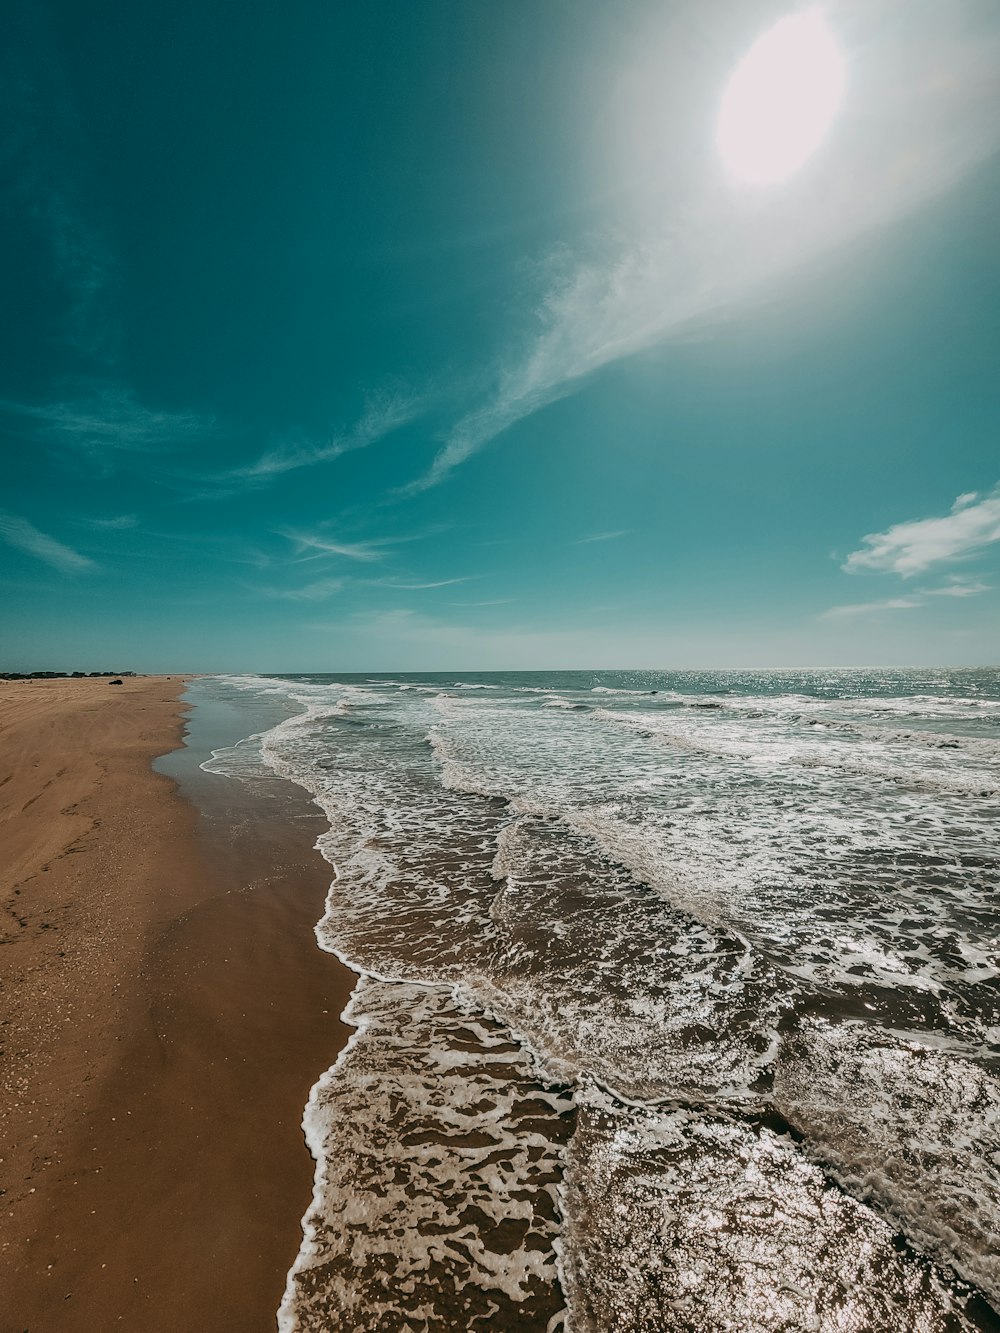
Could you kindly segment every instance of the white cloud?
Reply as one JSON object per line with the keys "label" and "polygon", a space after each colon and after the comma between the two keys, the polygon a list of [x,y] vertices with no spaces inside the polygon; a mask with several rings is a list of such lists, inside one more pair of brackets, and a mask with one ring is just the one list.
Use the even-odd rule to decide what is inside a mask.
{"label": "white cloud", "polygon": [[901,597],[861,603],[837,606],[831,608],[821,614],[820,619],[830,619],[868,615],[888,611],[906,610],[916,608],[925,604],[917,598],[907,597]]}
{"label": "white cloud", "polygon": [[325,600],[341,589],[344,585],[345,580],[338,578],[332,578],[314,581],[301,587],[287,588],[279,588],[271,587],[255,590],[268,597],[278,599],[313,601]]}
{"label": "white cloud", "polygon": [[37,529],[27,519],[0,511],[0,538],[13,548],[18,549],[65,573],[77,573],[97,567],[92,560]]}
{"label": "white cloud", "polygon": [[610,540],[622,537],[630,534],[632,530],[612,530],[598,533],[578,539],[570,544],[586,544]]}
{"label": "white cloud", "polygon": [[976,580],[965,579],[958,576],[952,576],[944,586],[933,588],[921,588],[920,592],[925,595],[936,596],[945,596],[963,598],[977,595],[991,590],[991,586]]}
{"label": "white cloud", "polygon": [[[923,7],[918,23],[905,0],[876,0],[862,8],[837,0],[826,10],[827,21],[864,56],[856,61],[842,123],[819,158],[786,185],[763,191],[740,190],[702,166],[698,177],[671,179],[672,201],[658,179],[651,192],[643,234],[594,244],[592,257],[568,262],[561,253],[552,266],[547,289],[534,307],[536,331],[497,368],[493,394],[455,423],[427,473],[404,489],[411,493],[441,483],[451,471],[523,418],[576,391],[586,378],[607,365],[671,338],[686,336],[764,294],[807,264],[901,218],[949,188],[991,155],[1000,143],[1000,86],[994,76],[1000,53],[1000,25],[966,0],[947,7]],[[676,62],[692,61],[682,42],[658,53],[660,88],[688,76]],[[707,153],[714,127],[708,121],[683,124],[687,152],[674,148],[679,160],[700,161],[690,150],[691,137],[701,134]],[[698,87],[700,108],[714,105],[711,89]],[[656,108],[636,108],[636,118],[649,120]]]}
{"label": "white cloud", "polygon": [[[430,526],[420,531],[363,541],[344,541],[334,536],[330,536],[324,531],[325,525],[321,524],[319,531],[312,532],[291,528],[277,529],[278,534],[294,543],[298,553],[295,559],[299,563],[322,559],[328,556],[342,557],[365,562],[373,562],[388,558],[395,547],[431,538],[449,530],[450,524]],[[413,586],[440,586],[434,584]]]}
{"label": "white cloud", "polygon": [[434,581],[411,583],[403,583],[386,580],[373,580],[377,585],[399,590],[415,590],[434,589],[472,581],[483,576],[463,576]]}
{"label": "white cloud", "polygon": [[456,607],[474,608],[507,605],[511,604],[517,599],[511,598],[494,599],[466,602],[450,602],[449,605]]}
{"label": "white cloud", "polygon": [[305,532],[297,530],[283,530],[279,533],[295,543],[299,552],[312,552],[313,556],[306,556],[306,559],[324,555],[332,555],[365,562],[373,562],[386,558],[393,543],[387,541],[345,542],[319,534]]}
{"label": "white cloud", "polygon": [[[995,618],[981,620],[975,628],[949,629],[928,637],[922,617],[904,614],[804,622],[783,628],[753,615],[694,623],[661,619],[641,611],[595,618],[579,612],[565,619],[553,613],[541,628],[536,617],[522,619],[512,610],[493,616],[451,619],[455,612],[430,617],[408,608],[315,616],[300,628],[316,633],[314,649],[301,640],[303,669],[324,670],[334,644],[340,670],[365,671],[558,670],[570,662],[578,669],[626,669],[811,668],[818,660],[835,667],[889,666],[903,661],[917,667],[949,661],[966,666],[996,660],[1000,652],[1000,627]],[[272,664],[261,658],[254,667],[265,671]]]}
{"label": "white cloud", "polygon": [[113,517],[101,518],[96,517],[84,520],[86,524],[92,528],[111,531],[132,529],[136,527],[138,523],[137,517],[133,515],[122,515]]}
{"label": "white cloud", "polygon": [[31,422],[44,443],[101,458],[118,453],[155,451],[172,446],[182,446],[218,433],[214,419],[196,413],[152,410],[137,402],[130,390],[120,384],[99,384],[77,397],[40,404],[29,404],[0,399],[0,412]]}
{"label": "white cloud", "polygon": [[862,548],[849,554],[842,568],[850,573],[868,570],[897,573],[907,578],[937,565],[963,559],[975,554],[1000,539],[1000,486],[987,496],[981,497],[976,493],[966,493],[957,498],[950,513],[942,517],[913,520],[895,524],[883,532],[865,535]]}
{"label": "white cloud", "polygon": [[322,444],[295,445],[266,452],[251,464],[231,470],[226,477],[248,481],[265,481],[290,471],[332,460],[346,453],[368,447],[415,419],[423,411],[424,401],[414,396],[392,394],[373,400],[352,430],[337,434]]}

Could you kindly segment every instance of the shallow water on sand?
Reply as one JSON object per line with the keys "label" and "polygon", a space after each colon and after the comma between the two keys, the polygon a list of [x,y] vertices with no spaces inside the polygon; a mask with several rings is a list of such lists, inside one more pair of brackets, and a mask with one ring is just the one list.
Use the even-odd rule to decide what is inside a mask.
{"label": "shallow water on sand", "polygon": [[1000,1327],[1000,1262],[995,1241],[1000,1210],[1000,1005],[996,887],[1000,853],[1000,672],[940,671],[862,673],[585,673],[370,677],[216,678],[194,687],[218,705],[274,708],[275,726],[219,750],[207,768],[249,783],[279,774],[306,786],[331,823],[318,844],[337,872],[317,939],[364,975],[347,1015],[357,1034],[313,1092],[305,1124],[318,1165],[317,1188],[279,1319],[284,1330],[507,1327],[588,1330],[953,1330]]}

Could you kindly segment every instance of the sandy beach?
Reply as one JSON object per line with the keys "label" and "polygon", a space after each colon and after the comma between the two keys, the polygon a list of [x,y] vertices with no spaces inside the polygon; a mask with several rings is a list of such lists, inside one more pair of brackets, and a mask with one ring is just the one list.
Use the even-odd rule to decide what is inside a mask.
{"label": "sandy beach", "polygon": [[3,961],[2,1190],[3,1333],[108,1329],[271,1330],[310,1194],[313,1165],[301,1136],[300,1117],[312,1083],[333,1060],[347,1033],[337,1020],[355,978],[316,946],[311,927],[320,913],[330,871],[311,845],[319,826],[307,811],[293,824],[258,811],[251,836],[222,837],[150,763],[182,742],[182,678],[144,677],[111,688],[106,680],[11,682],[0,685],[0,827],[2,831]]}

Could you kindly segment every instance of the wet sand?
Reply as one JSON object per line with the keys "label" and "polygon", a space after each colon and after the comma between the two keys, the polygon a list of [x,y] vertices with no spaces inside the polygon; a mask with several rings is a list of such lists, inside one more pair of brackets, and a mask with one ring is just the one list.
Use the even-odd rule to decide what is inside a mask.
{"label": "wet sand", "polygon": [[329,882],[329,869],[312,847],[321,819],[288,784],[244,811],[240,826],[203,818],[150,763],[181,742],[183,681],[152,677],[111,688],[105,680],[0,683],[0,836],[3,840],[2,1032],[0,1262],[5,1274],[0,1323],[3,1333],[91,1330],[269,1330],[299,1243],[301,1217],[309,1201],[313,1166],[300,1131],[301,1114],[312,1083],[332,1062],[347,1033],[338,1020],[355,977],[317,947],[312,933]]}

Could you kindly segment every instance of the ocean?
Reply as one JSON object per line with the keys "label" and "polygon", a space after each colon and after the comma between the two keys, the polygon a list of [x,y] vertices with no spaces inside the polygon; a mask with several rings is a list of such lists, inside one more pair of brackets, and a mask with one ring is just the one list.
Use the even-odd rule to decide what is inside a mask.
{"label": "ocean", "polygon": [[939,669],[899,671],[594,672],[209,677],[190,686],[193,701],[268,722],[202,765],[241,784],[282,776],[305,788],[330,823],[318,844],[334,875],[316,940],[361,976],[345,1016],[355,1033],[331,1069],[318,1072],[303,1123],[317,1165],[316,1186],[278,1320],[281,1331],[470,1329],[626,1333],[641,1330],[888,1333],[1000,1328],[1000,913],[1000,671]]}

